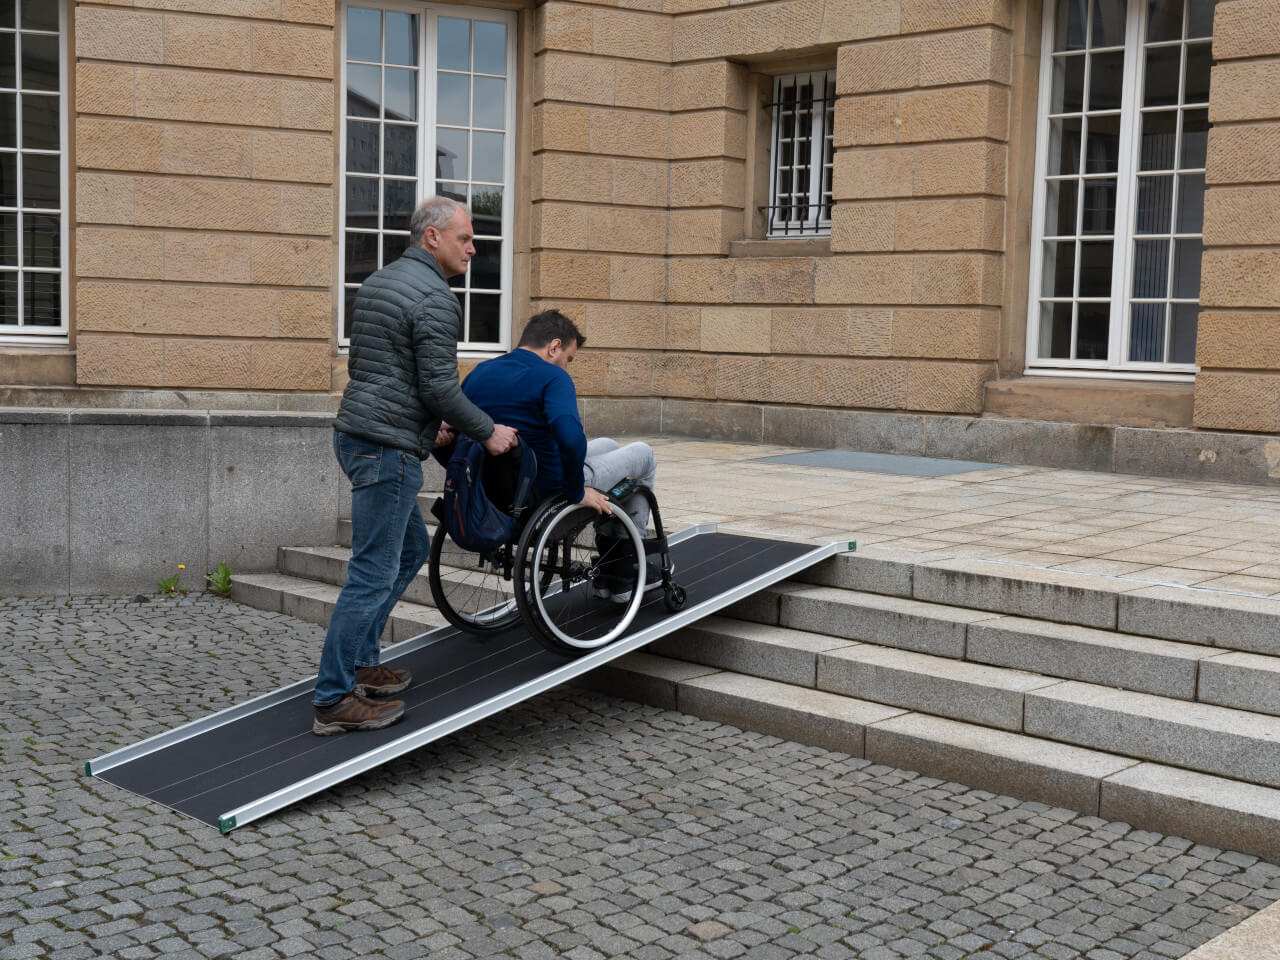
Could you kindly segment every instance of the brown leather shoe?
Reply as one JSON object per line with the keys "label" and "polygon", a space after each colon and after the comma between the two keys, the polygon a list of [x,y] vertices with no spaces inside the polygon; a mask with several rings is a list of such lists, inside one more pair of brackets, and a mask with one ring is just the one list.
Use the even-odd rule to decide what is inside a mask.
{"label": "brown leather shoe", "polygon": [[380,702],[375,702],[356,692],[352,692],[333,705],[315,708],[313,732],[318,735],[331,735],[349,731],[378,729],[388,726],[401,718],[405,713],[404,702],[399,700]]}
{"label": "brown leather shoe", "polygon": [[403,691],[410,685],[412,677],[409,671],[405,669],[393,670],[381,664],[370,667],[357,667],[355,675],[355,692],[367,697],[375,697],[388,696]]}

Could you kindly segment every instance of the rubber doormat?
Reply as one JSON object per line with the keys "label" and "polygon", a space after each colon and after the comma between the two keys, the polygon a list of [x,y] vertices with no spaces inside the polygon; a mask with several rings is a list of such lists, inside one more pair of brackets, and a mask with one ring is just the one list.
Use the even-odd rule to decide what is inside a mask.
{"label": "rubber doormat", "polygon": [[760,458],[756,462],[779,463],[866,472],[926,477],[936,477],[959,473],[995,469],[1006,465],[914,456],[886,454],[830,449]]}

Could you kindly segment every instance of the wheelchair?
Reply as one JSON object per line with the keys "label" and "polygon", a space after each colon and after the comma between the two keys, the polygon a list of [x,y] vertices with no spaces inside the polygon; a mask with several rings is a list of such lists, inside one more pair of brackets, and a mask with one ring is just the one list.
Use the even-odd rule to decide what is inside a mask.
{"label": "wheelchair", "polygon": [[[453,626],[481,638],[521,623],[540,644],[560,654],[582,655],[617,640],[626,632],[651,592],[653,573],[660,579],[663,602],[672,613],[684,607],[687,592],[675,581],[657,500],[652,490],[627,478],[605,494],[614,508],[609,517],[557,494],[540,502],[521,502],[516,490],[522,456],[534,456],[523,444],[500,457],[486,457],[481,481],[491,502],[516,520],[513,536],[491,552],[475,553],[457,546],[441,521],[433,534],[427,575],[436,607]],[[622,505],[633,496],[643,496],[649,505],[653,532],[639,530]],[[437,500],[432,510],[439,521],[443,515],[443,500]],[[649,557],[657,557],[657,571],[651,571]]]}

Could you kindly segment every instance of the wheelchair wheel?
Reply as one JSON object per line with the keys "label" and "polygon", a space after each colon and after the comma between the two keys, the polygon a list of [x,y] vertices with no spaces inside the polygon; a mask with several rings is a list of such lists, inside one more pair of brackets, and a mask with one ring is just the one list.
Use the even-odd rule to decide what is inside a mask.
{"label": "wheelchair wheel", "polygon": [[520,618],[513,575],[513,545],[504,545],[489,556],[464,551],[450,540],[443,526],[438,526],[433,537],[428,565],[428,579],[436,607],[452,625],[470,633],[486,633],[499,631],[515,624]]}
{"label": "wheelchair wheel", "polygon": [[[626,631],[643,601],[646,570],[645,553],[641,534],[623,510],[615,508],[611,522],[616,535],[602,535],[599,515],[589,507],[563,502],[543,510],[526,526],[517,549],[516,580],[525,587],[516,594],[520,614],[531,633],[547,647],[562,653],[583,654],[614,641]],[[627,588],[611,592],[626,598],[617,603],[611,596],[610,585]]]}

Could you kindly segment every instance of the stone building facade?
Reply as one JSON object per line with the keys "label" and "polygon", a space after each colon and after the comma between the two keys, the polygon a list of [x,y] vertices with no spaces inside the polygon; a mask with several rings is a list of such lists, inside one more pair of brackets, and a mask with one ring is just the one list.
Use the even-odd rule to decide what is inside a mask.
{"label": "stone building facade", "polygon": [[[0,229],[11,256],[0,267],[0,401],[3,405],[331,409],[344,382],[345,302],[366,273],[399,253],[412,200],[439,189],[472,202],[484,247],[459,291],[467,306],[463,364],[510,346],[523,316],[556,305],[581,321],[591,343],[573,367],[589,417],[602,428],[858,445],[871,434],[832,415],[919,414],[1280,433],[1280,0],[671,0],[499,2],[478,7],[404,0],[18,0],[16,20],[0,24],[0,49],[11,43],[7,80],[0,75],[0,156],[23,197],[0,196]],[[809,182],[812,225],[777,223],[785,176]],[[59,109],[60,135],[33,147],[37,118]],[[33,194],[58,161],[53,201]]]}

